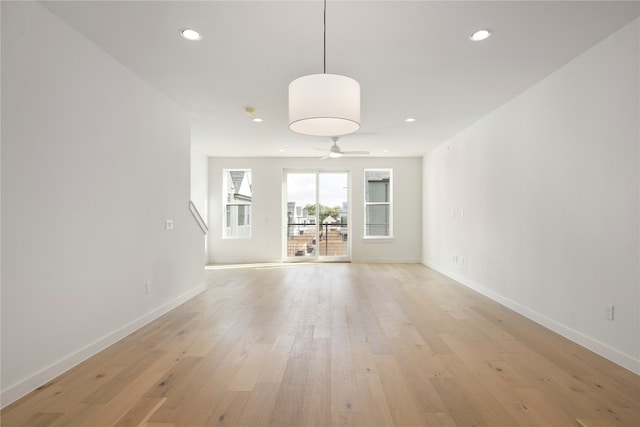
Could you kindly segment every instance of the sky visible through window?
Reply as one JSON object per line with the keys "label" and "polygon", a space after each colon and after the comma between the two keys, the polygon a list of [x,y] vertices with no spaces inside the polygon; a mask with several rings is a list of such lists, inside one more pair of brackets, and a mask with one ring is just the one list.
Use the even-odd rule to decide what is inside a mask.
{"label": "sky visible through window", "polygon": [[[337,206],[342,207],[342,203],[347,201],[347,174],[343,172],[341,173],[320,173],[320,190],[319,188],[320,204],[331,207]],[[288,201],[295,201],[297,206],[305,206],[308,204],[315,204],[315,188],[316,180],[315,173],[289,173],[287,177],[287,193]]]}

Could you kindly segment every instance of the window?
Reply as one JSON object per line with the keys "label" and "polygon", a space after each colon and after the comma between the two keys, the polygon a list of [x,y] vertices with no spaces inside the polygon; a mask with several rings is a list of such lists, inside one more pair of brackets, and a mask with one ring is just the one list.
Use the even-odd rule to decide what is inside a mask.
{"label": "window", "polygon": [[223,215],[225,222],[223,226],[223,238],[251,238],[251,216],[252,194],[252,182],[250,169],[225,169],[223,172]]}
{"label": "window", "polygon": [[365,169],[365,232],[364,237],[392,237],[392,169]]}

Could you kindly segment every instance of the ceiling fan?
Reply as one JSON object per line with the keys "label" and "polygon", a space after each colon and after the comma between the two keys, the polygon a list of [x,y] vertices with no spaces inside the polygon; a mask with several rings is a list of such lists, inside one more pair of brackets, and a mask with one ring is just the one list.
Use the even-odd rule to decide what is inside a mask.
{"label": "ceiling fan", "polygon": [[338,158],[344,155],[357,155],[370,154],[370,151],[342,151],[340,147],[337,144],[339,137],[337,136],[332,137],[333,144],[329,149],[317,148],[318,150],[327,151],[329,152],[327,156],[322,157],[322,159],[331,158]]}

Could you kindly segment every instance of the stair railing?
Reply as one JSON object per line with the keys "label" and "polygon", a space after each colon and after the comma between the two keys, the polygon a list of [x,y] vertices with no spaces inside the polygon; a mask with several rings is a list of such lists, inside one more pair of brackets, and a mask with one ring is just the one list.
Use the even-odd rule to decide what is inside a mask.
{"label": "stair railing", "polygon": [[204,234],[207,234],[208,230],[208,228],[205,222],[197,209],[195,205],[191,200],[189,203],[189,210],[191,211],[192,215],[197,223]]}

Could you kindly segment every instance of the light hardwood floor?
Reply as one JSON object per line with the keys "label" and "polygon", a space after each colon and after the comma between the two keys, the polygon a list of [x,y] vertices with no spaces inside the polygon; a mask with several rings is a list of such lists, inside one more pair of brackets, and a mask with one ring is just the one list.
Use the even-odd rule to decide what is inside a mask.
{"label": "light hardwood floor", "polygon": [[570,342],[421,265],[366,264],[289,264],[209,270],[210,289],[1,411],[3,426],[361,426],[640,426],[640,377]]}

